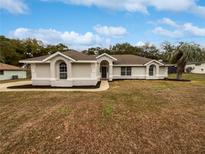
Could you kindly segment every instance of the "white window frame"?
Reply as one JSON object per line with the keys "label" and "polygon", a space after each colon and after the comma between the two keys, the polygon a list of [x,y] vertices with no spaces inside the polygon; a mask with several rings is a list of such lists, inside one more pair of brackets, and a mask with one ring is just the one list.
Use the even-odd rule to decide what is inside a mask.
{"label": "white window frame", "polygon": [[[121,76],[131,76],[132,74],[132,67],[130,66],[124,66],[122,67],[121,68]],[[124,70],[123,71],[123,69],[124,69]]]}
{"label": "white window frame", "polygon": [[[59,79],[64,80],[62,79],[67,79],[68,78],[67,73],[67,66],[65,62],[61,62],[59,65]],[[61,66],[64,65],[63,67]]]}

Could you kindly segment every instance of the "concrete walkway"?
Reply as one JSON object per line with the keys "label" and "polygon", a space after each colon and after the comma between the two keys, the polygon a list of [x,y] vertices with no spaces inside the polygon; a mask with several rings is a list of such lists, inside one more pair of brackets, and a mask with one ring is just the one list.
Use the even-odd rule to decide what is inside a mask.
{"label": "concrete walkway", "polygon": [[82,89],[66,88],[68,89],[64,88],[60,89],[61,88],[46,88],[48,89],[42,88],[43,89],[39,88],[33,88],[17,89],[8,89],[7,87],[13,86],[17,86],[28,85],[32,83],[31,81],[22,81],[6,83],[0,84],[0,92],[4,92],[15,91],[15,92],[20,91],[75,91],[92,92],[104,91],[107,90],[109,88],[109,84],[108,81],[104,80],[102,80],[99,88],[93,89]]}

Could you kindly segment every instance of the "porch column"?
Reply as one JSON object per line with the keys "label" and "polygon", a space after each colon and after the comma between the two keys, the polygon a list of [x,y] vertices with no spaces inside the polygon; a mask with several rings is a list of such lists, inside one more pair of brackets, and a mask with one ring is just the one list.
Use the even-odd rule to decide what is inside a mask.
{"label": "porch column", "polygon": [[149,66],[150,65],[146,66],[145,79],[148,79],[149,75]]}
{"label": "porch column", "polygon": [[51,81],[56,80],[55,73],[56,69],[55,71],[55,62],[50,62],[50,80],[53,80]]}
{"label": "porch column", "polygon": [[160,77],[159,76],[159,66],[158,65],[154,65],[156,66],[156,78]]}
{"label": "porch column", "polygon": [[95,63],[91,63],[91,78],[95,78],[95,80],[98,76],[96,75],[98,75],[97,71],[98,67],[97,66],[97,62]]}
{"label": "porch column", "polygon": [[67,80],[71,79],[72,77],[72,63],[70,62],[66,62],[67,68]]}
{"label": "porch column", "polygon": [[113,64],[111,63],[109,63],[109,81],[112,81],[113,77]]}
{"label": "porch column", "polygon": [[36,64],[31,64],[31,72],[32,76],[31,74],[32,79],[36,79],[37,78],[36,73]]}

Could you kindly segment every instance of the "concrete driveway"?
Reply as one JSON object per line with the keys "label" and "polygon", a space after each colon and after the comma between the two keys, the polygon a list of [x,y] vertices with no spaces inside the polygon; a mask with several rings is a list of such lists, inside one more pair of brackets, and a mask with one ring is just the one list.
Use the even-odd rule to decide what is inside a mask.
{"label": "concrete driveway", "polygon": [[48,89],[42,88],[43,89],[39,88],[33,88],[17,89],[8,89],[7,87],[13,86],[17,86],[28,85],[32,83],[31,81],[20,81],[16,82],[4,83],[0,84],[0,92],[18,91],[76,91],[93,92],[104,91],[108,89],[109,88],[109,84],[108,81],[104,80],[102,80],[99,88],[93,89],[82,89],[66,88],[68,89],[64,88],[60,89],[61,88],[46,88]]}

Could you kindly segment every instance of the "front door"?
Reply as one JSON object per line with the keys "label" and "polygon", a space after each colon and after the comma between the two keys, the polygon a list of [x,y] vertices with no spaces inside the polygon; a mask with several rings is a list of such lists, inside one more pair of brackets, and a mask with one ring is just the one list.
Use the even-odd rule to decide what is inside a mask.
{"label": "front door", "polygon": [[107,67],[103,67],[105,66],[101,67],[101,77],[104,79],[108,78],[107,77]]}

